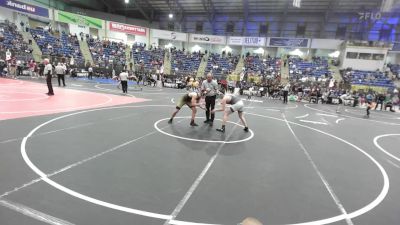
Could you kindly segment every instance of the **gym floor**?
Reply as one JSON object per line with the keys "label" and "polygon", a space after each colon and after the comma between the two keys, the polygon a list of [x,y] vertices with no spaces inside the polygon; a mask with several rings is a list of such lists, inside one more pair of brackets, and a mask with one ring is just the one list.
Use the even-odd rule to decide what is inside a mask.
{"label": "gym floor", "polygon": [[131,86],[128,95],[124,96],[115,84],[68,79],[66,88],[55,87],[55,96],[46,96],[47,88],[44,81],[0,79],[0,225],[41,224],[94,224],[98,225],[123,224],[147,225],[180,224],[213,224],[236,225],[246,217],[255,217],[266,225],[288,224],[381,225],[398,225],[400,220],[400,113],[372,111],[369,119],[364,119],[365,110],[342,106],[342,113],[336,114],[336,106],[295,103],[284,105],[280,101],[256,98],[246,102],[246,119],[252,132],[244,132],[236,114],[231,114],[225,135],[215,131],[220,125],[221,113],[217,114],[214,127],[203,124],[205,111],[198,110],[197,127],[189,127],[190,109],[185,106],[171,125],[167,123],[176,102],[186,90],[149,87],[140,90]]}

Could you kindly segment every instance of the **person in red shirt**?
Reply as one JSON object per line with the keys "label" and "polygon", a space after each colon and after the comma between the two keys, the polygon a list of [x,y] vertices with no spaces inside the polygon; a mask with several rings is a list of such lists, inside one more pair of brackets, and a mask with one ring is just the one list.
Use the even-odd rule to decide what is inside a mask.
{"label": "person in red shirt", "polygon": [[30,75],[32,78],[36,77],[35,69],[36,67],[36,62],[33,60],[31,60],[29,64],[29,69]]}

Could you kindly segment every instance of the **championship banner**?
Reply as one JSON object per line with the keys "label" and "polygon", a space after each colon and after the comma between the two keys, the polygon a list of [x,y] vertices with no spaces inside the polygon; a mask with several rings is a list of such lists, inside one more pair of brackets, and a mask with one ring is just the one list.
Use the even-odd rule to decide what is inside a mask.
{"label": "championship banner", "polygon": [[91,17],[81,15],[67,12],[63,11],[56,10],[55,13],[55,19],[56,21],[65,23],[78,25],[82,26],[86,26],[99,29],[103,29],[103,20]]}
{"label": "championship banner", "polygon": [[186,42],[187,40],[187,34],[185,33],[176,32],[172,31],[161,30],[155,29],[151,29],[152,36],[153,38],[157,38],[167,40],[179,41]]}
{"label": "championship banner", "polygon": [[133,25],[130,25],[113,22],[110,21],[109,24],[109,29],[112,31],[119,32],[136,35],[145,36],[146,36],[147,32],[147,28]]}
{"label": "championship banner", "polygon": [[305,38],[269,38],[269,41],[268,46],[271,47],[282,47],[301,48],[308,48],[310,43],[309,39]]}
{"label": "championship banner", "polygon": [[41,7],[13,0],[0,0],[0,6],[24,13],[26,13],[44,17],[48,18],[49,16],[49,10],[46,8]]}
{"label": "championship banner", "polygon": [[189,37],[190,42],[195,43],[201,43],[218,44],[225,45],[226,43],[226,37],[224,36],[206,35],[196,34],[190,34],[190,39]]}
{"label": "championship banner", "polygon": [[228,45],[232,45],[249,46],[265,46],[266,40],[266,38],[264,37],[229,37],[228,40]]}

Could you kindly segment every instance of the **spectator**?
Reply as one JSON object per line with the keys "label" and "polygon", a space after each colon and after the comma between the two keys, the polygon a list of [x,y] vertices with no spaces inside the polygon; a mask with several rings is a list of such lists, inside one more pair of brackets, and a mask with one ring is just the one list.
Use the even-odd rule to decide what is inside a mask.
{"label": "spectator", "polygon": [[58,63],[56,67],[55,68],[55,73],[57,74],[58,82],[58,86],[61,86],[60,80],[61,82],[61,79],[64,87],[66,86],[65,84],[65,80],[66,66],[61,63]]}

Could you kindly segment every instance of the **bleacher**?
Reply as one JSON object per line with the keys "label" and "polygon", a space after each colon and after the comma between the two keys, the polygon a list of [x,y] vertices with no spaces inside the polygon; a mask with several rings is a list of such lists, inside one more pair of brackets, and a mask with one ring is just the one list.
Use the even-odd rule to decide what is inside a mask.
{"label": "bleacher", "polygon": [[390,67],[391,72],[395,75],[398,76],[400,75],[400,64],[392,64]]}
{"label": "bleacher", "polygon": [[297,57],[295,58],[290,58],[289,61],[289,70],[291,75],[303,75],[312,76],[318,78],[325,75],[331,75],[331,73],[328,68],[328,60],[324,59],[317,58],[310,62]]}
{"label": "bleacher", "polygon": [[79,43],[77,38],[73,36],[70,36],[64,33],[62,33],[60,38],[55,37],[48,32],[42,29],[30,29],[31,33],[41,50],[43,55],[53,56],[60,57],[73,57],[76,64],[80,64],[84,62],[80,49]]}
{"label": "bleacher", "polygon": [[145,70],[150,70],[154,69],[155,64],[162,64],[164,60],[164,56],[165,52],[163,49],[159,48],[154,48],[150,50],[146,50],[144,44],[139,43],[135,43],[132,47],[132,55],[135,62],[138,63],[143,62]]}
{"label": "bleacher", "polygon": [[13,24],[4,23],[0,23],[0,49],[2,53],[5,53],[8,49],[15,54],[12,54],[18,58],[23,56],[32,58],[32,56],[30,50],[28,46],[28,43],[24,42],[24,40],[21,34],[16,30],[16,26]]}
{"label": "bleacher", "polygon": [[281,67],[279,63],[280,59],[281,58],[269,58],[263,59],[258,56],[247,56],[245,60],[245,67],[246,71],[250,70],[255,72],[259,72],[262,74],[267,74],[267,73],[276,75],[281,71]]}
{"label": "bleacher", "polygon": [[124,43],[120,42],[121,43],[106,41],[94,40],[93,38],[89,38],[87,41],[88,45],[94,61],[97,64],[101,66],[105,66],[109,64],[112,59],[113,63],[121,66],[126,65],[126,56],[125,54],[126,46]]}
{"label": "bleacher", "polygon": [[200,65],[202,57],[201,57],[200,53],[186,53],[180,50],[172,50],[171,57],[171,64],[172,72],[176,71],[176,67],[178,69],[178,73],[187,74],[197,72],[198,69]]}
{"label": "bleacher", "polygon": [[351,84],[354,85],[361,85],[374,86],[390,88],[394,88],[395,86],[392,80],[387,77],[384,73],[377,71],[369,71],[353,70],[351,74]]}
{"label": "bleacher", "polygon": [[223,75],[227,75],[231,73],[235,69],[238,62],[238,58],[236,55],[236,57],[225,55],[215,54],[211,53],[208,59],[207,65],[205,71],[206,74],[211,71],[213,72],[214,76],[219,77]]}

